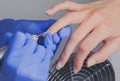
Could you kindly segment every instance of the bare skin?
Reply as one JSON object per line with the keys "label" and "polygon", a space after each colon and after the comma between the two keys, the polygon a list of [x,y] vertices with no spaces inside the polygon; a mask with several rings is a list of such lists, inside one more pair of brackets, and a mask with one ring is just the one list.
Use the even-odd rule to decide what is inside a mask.
{"label": "bare skin", "polygon": [[74,72],[76,73],[80,70],[82,66],[84,61],[88,55],[90,51],[94,49],[101,41],[104,41],[104,45],[103,46],[99,51],[95,52],[92,56],[88,58],[87,63],[86,63],[88,67],[92,66],[99,63],[103,62],[111,56],[114,52],[120,48],[120,0],[98,0],[98,1],[90,3],[84,4],[80,4],[68,1],[63,2],[58,4],[54,6],[46,12],[47,14],[47,15],[51,16],[60,11],[61,11],[65,10],[70,11],[61,18],[47,30],[53,34],[62,28],[69,24],[80,24],[77,29],[73,32],[68,43],[65,48],[61,57],[56,67],[58,69],[64,67],[70,56],[78,44],[79,44],[78,50],[74,60]]}

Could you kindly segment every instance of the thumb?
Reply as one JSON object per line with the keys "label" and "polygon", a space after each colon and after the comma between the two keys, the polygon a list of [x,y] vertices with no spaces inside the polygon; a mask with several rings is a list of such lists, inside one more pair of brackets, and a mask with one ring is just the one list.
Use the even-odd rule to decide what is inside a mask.
{"label": "thumb", "polygon": [[20,32],[16,32],[15,35],[14,33],[10,41],[9,48],[12,49],[19,49],[24,46],[26,39],[26,35],[24,33]]}

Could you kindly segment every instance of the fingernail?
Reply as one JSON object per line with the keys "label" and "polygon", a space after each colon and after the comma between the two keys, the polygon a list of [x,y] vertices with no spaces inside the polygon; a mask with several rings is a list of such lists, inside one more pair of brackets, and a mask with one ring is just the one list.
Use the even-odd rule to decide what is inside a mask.
{"label": "fingernail", "polygon": [[75,68],[73,70],[75,75],[76,74],[79,72],[76,68]]}
{"label": "fingernail", "polygon": [[59,61],[56,67],[57,70],[60,70],[62,67],[62,63],[60,62]]}
{"label": "fingernail", "polygon": [[50,14],[51,12],[50,8],[49,10],[46,11],[47,14]]}
{"label": "fingernail", "polygon": [[95,65],[95,59],[94,61],[93,59],[89,61],[87,65],[87,67],[91,67],[91,66]]}

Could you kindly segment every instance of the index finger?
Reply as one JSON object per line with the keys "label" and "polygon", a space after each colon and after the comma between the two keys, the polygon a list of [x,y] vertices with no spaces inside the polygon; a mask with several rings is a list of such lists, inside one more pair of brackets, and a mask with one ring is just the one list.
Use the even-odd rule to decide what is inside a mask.
{"label": "index finger", "polygon": [[88,14],[89,16],[89,12],[92,10],[87,10],[85,11],[81,11],[83,12],[78,11],[74,12],[71,12],[65,15],[61,18],[48,29],[47,32],[51,32],[51,34],[53,34],[60,30],[61,29],[68,25],[73,24],[81,23],[83,20],[84,19],[85,19]]}
{"label": "index finger", "polygon": [[61,18],[48,29],[47,32],[51,32],[51,34],[54,34],[55,33],[69,24],[70,24],[71,19],[72,18],[68,17],[68,15],[65,15]]}

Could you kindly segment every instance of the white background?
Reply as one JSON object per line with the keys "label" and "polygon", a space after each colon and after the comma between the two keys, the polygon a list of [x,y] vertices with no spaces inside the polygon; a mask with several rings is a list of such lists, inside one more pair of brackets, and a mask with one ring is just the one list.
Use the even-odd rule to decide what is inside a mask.
{"label": "white background", "polygon": [[[22,19],[42,19],[59,18],[65,13],[67,12],[61,12],[54,16],[50,17],[49,17],[45,15],[45,11],[51,7],[53,5],[62,1],[64,0],[0,0],[0,19],[7,18]],[[117,51],[110,59],[115,69],[116,73],[116,81],[120,81],[120,51]],[[92,0],[75,0],[73,1],[82,2],[88,2]]]}

